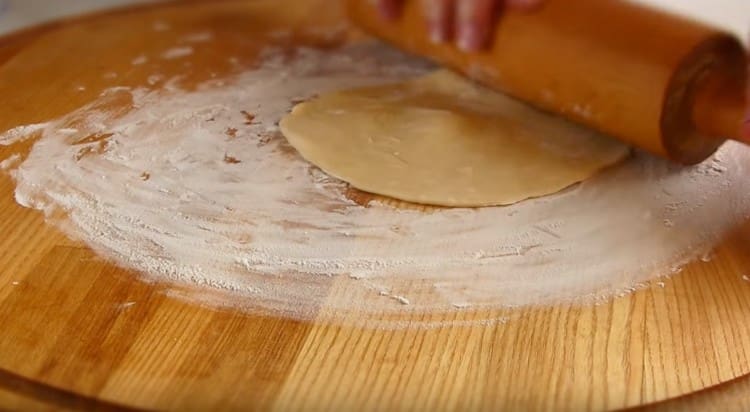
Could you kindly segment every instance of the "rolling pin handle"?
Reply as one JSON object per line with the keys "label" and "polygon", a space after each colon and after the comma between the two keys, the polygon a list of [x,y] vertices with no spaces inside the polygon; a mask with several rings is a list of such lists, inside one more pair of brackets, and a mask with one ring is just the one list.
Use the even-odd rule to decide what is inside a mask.
{"label": "rolling pin handle", "polygon": [[[467,75],[488,86],[547,111],[564,115],[593,129],[616,137],[629,144],[679,163],[694,164],[707,159],[728,138],[750,142],[742,133],[747,57],[742,45],[735,37],[721,30],[631,1],[573,0],[546,0],[543,7],[532,13],[507,12],[496,28],[491,48],[482,53],[465,53],[449,44],[436,45],[429,39],[420,2],[416,0],[403,0],[402,18],[389,24],[379,17],[367,1],[347,0],[349,16],[365,31],[395,45]],[[591,110],[570,110],[581,107],[581,102],[587,102]]]}
{"label": "rolling pin handle", "polygon": [[736,83],[723,82],[719,79],[710,79],[698,91],[695,96],[692,111],[692,116],[695,127],[705,135],[717,138],[735,140],[750,144],[750,135],[745,131],[749,128],[746,123],[747,103],[744,93],[736,90]]}

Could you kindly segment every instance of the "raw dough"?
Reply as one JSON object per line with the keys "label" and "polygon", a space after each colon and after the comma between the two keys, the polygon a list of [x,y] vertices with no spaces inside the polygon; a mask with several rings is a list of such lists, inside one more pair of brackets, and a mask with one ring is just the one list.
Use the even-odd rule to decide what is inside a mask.
{"label": "raw dough", "polygon": [[345,181],[358,189],[407,201],[442,206],[470,207],[511,204],[525,199],[551,194],[590,177],[597,171],[626,157],[629,152],[628,147],[610,138],[532,108],[503,95],[477,85],[446,69],[403,83],[331,93],[298,105],[280,124],[282,132],[303,157],[329,174]]}

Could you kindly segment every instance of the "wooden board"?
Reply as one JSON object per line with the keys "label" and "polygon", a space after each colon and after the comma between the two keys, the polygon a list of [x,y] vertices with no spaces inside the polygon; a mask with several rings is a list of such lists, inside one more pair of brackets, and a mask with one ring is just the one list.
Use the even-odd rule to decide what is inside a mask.
{"label": "wooden board", "polygon": [[[596,307],[559,306],[506,311],[507,324],[388,331],[294,321],[196,305],[166,293],[175,285],[143,283],[137,274],[115,267],[45,223],[42,214],[15,205],[12,180],[2,173],[0,185],[0,407],[23,409],[79,409],[83,408],[339,410],[488,410],[513,409],[602,410],[637,406],[657,402],[656,410],[748,405],[750,357],[750,283],[741,279],[750,272],[750,224],[740,228],[718,248],[715,260],[696,263],[659,285]],[[259,49],[258,34],[271,28],[288,27],[298,32],[290,42],[311,41],[303,32],[341,23],[338,9],[325,0],[256,1],[190,1],[135,9],[65,22],[7,38],[0,43],[0,130],[57,117],[93,99],[102,89],[117,85],[142,85],[154,65],[133,66],[130,62],[141,53],[162,53],[184,34],[210,28],[216,35],[212,46],[183,60],[155,62],[165,75],[183,73],[194,84],[231,69],[226,56],[239,55],[249,64]],[[152,27],[155,21],[169,22],[173,30],[156,35]],[[11,152],[0,148],[0,159]],[[116,80],[103,74],[117,72]]]}

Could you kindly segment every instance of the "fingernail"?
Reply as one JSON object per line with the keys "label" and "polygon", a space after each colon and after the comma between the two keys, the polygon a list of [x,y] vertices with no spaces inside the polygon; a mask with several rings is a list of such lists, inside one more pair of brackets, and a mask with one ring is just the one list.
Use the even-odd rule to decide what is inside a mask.
{"label": "fingernail", "polygon": [[476,25],[463,25],[459,28],[459,32],[457,38],[457,45],[462,51],[473,52],[478,51],[482,47],[484,39],[484,34]]}

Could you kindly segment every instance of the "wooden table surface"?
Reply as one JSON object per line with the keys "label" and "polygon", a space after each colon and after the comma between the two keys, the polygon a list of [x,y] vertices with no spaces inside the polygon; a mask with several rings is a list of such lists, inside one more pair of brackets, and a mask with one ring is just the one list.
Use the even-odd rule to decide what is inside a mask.
{"label": "wooden table surface", "polygon": [[[656,410],[750,409],[750,360],[750,283],[741,279],[750,272],[750,224],[740,228],[718,248],[712,262],[697,262],[663,283],[595,307],[558,306],[501,311],[508,323],[428,329],[379,330],[317,322],[307,323],[198,305],[168,293],[176,285],[147,283],[136,273],[119,268],[61,234],[37,212],[19,207],[13,200],[14,181],[5,173],[0,178],[0,409],[125,409],[426,410],[605,410],[647,405]],[[5,38],[0,43],[0,130],[55,118],[93,99],[103,89],[117,85],[142,86],[155,67],[165,74],[186,74],[186,83],[201,83],[211,72],[228,73],[227,56],[242,56],[249,65],[262,45],[256,40],[262,32],[287,26],[297,33],[291,41],[304,41],[311,27],[329,27],[342,21],[339,9],[325,0],[259,0],[255,1],[184,1],[70,20]],[[180,36],[207,28],[216,33],[211,45],[180,62],[160,61],[133,67],[131,60],[142,53],[156,54],[173,47]],[[151,28],[156,21],[168,22],[173,30],[157,33]],[[0,159],[28,147],[0,148]],[[76,85],[86,86],[85,92],[73,92]],[[106,72],[118,73],[117,79],[101,75]]]}

